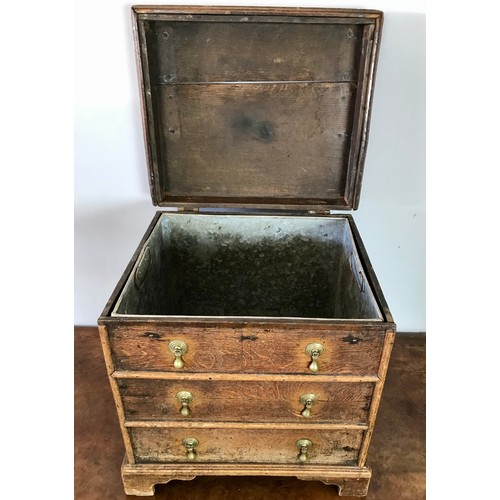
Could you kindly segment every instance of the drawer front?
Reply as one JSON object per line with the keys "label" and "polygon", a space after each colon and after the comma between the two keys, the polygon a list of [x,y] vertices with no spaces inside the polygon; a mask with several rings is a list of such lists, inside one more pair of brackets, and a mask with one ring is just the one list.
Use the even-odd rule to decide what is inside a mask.
{"label": "drawer front", "polygon": [[[318,383],[313,379],[309,382],[277,381],[213,381],[207,380],[185,381],[130,379],[118,379],[126,418],[130,421],[139,421],[152,420],[258,422],[299,422],[366,423],[374,386],[374,383],[346,383],[342,382]],[[189,395],[183,406],[182,398],[187,391]]]}
{"label": "drawer front", "polygon": [[[313,443],[307,450],[304,464],[356,465],[359,449],[363,435],[363,430],[350,430],[326,431],[314,429],[273,430],[261,429],[243,429],[177,428],[173,429],[161,428],[129,428],[135,458],[138,463],[193,462],[270,463],[295,464],[302,463],[299,459],[300,452],[296,442],[306,439]],[[197,440],[194,457],[190,461],[184,440],[193,438]]]}
{"label": "drawer front", "polygon": [[[153,324],[134,326],[121,325],[109,327],[110,342],[116,370],[144,371],[246,373],[332,374],[377,375],[385,334],[384,329],[348,329],[312,330],[305,326],[298,328],[209,328]],[[321,344],[323,350],[317,360],[317,371],[311,371],[312,356],[305,351],[309,344]],[[188,349],[179,359],[168,349],[172,341],[182,341]],[[174,366],[174,359],[182,360],[182,367]]]}

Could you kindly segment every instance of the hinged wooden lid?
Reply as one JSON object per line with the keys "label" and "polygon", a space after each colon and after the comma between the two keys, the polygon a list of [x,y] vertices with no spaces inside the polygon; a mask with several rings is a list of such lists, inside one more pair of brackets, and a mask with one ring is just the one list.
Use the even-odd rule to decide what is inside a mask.
{"label": "hinged wooden lid", "polygon": [[154,205],[166,206],[241,207],[311,209],[356,209],[358,205],[368,133],[373,83],[383,15],[379,11],[327,9],[207,7],[137,7],[133,7],[151,190]]}

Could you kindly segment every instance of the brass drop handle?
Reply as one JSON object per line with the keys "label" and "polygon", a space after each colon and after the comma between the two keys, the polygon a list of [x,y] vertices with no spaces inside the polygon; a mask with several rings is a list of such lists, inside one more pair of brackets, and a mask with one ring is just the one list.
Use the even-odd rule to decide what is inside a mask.
{"label": "brass drop handle", "polygon": [[298,458],[301,463],[303,463],[307,461],[307,454],[312,446],[312,442],[310,440],[306,439],[301,439],[296,442],[296,445],[299,450],[300,453]]}
{"label": "brass drop handle", "polygon": [[182,442],[186,449],[186,455],[188,460],[195,460],[196,456],[196,449],[199,444],[198,440],[195,438],[185,438]]}
{"label": "brass drop handle", "polygon": [[300,400],[301,404],[305,406],[304,410],[300,413],[303,417],[308,418],[311,416],[311,408],[313,404],[317,401],[317,396],[313,394],[305,394],[300,397]]}
{"label": "brass drop handle", "polygon": [[305,350],[306,354],[311,357],[311,363],[309,364],[309,368],[313,373],[318,372],[319,368],[318,364],[318,360],[319,356],[323,353],[324,349],[323,345],[319,343],[312,343],[308,344]]}
{"label": "brass drop handle", "polygon": [[183,341],[179,340],[174,340],[169,343],[169,349],[174,355],[174,368],[178,370],[184,368],[184,362],[181,356],[186,353],[188,348],[187,344]]}
{"label": "brass drop handle", "polygon": [[189,405],[193,399],[193,395],[190,392],[186,391],[181,391],[176,394],[176,399],[182,404],[180,412],[183,417],[187,417],[191,414],[190,413]]}

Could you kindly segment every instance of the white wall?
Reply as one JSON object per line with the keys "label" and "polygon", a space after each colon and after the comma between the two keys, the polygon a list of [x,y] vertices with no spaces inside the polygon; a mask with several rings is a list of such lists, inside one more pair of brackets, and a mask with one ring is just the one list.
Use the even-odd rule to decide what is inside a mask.
{"label": "white wall", "polygon": [[[119,0],[77,0],[75,28],[76,79],[75,96],[75,325],[94,324],[156,210],[152,205],[148,188],[130,18],[130,4]],[[400,331],[425,331],[425,2],[389,0],[357,2],[291,2],[284,2],[208,2],[217,5],[277,5],[372,8],[384,11],[385,19],[374,97],[370,137],[360,207],[354,216]],[[151,2],[146,3],[208,4],[206,2]]]}

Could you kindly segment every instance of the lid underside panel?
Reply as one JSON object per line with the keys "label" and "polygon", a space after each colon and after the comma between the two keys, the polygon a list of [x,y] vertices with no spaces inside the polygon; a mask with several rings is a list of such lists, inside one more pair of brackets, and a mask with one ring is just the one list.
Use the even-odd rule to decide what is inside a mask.
{"label": "lid underside panel", "polygon": [[368,127],[371,92],[381,19],[372,13],[354,19],[334,16],[329,10],[329,17],[273,16],[266,16],[203,15],[175,16],[164,14],[138,14],[138,52],[140,60],[150,174],[154,203],[161,206],[197,204],[201,206],[288,206],[306,208],[348,209],[357,207]]}

